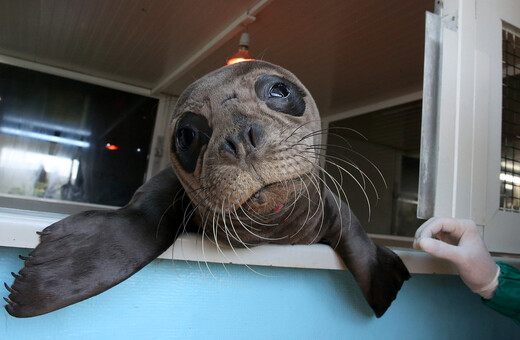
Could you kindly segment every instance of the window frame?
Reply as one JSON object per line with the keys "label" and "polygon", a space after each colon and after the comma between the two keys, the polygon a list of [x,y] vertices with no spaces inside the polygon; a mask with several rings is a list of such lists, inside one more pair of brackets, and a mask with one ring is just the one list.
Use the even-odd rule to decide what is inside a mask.
{"label": "window frame", "polygon": [[437,168],[433,216],[468,218],[474,220],[479,227],[489,251],[500,253],[520,254],[520,214],[499,210],[499,184],[501,147],[502,57],[502,33],[503,21],[520,28],[520,16],[515,16],[520,10],[520,4],[510,0],[495,2],[484,0],[446,0],[443,4],[439,78],[437,154]]}

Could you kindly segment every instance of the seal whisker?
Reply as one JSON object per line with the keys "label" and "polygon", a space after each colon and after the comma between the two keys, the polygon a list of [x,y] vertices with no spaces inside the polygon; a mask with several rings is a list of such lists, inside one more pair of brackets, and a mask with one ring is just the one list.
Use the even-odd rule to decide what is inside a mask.
{"label": "seal whisker", "polygon": [[[341,186],[341,191],[342,191],[348,211],[348,216],[349,224],[348,229],[350,229],[352,221],[352,210],[349,208],[350,206],[349,200],[347,196],[342,187]],[[342,207],[341,204],[341,195],[338,191],[338,198],[335,197],[335,195],[332,195],[333,199],[335,202],[338,209],[338,214],[341,214]],[[343,233],[343,219],[340,219],[340,225],[338,239],[336,243],[333,248],[333,250],[337,248],[341,239],[341,237]],[[324,184],[328,189],[331,192],[333,192],[325,180],[318,177]],[[330,178],[334,181],[334,179],[331,174],[326,171],[322,172],[322,173]]]}
{"label": "seal whisker", "polygon": [[253,222],[262,226],[270,227],[277,226],[277,224],[273,224],[263,223],[258,221],[254,219],[246,213],[245,209],[241,208],[243,207],[241,205],[240,208],[242,212],[247,218]]}
{"label": "seal whisker", "polygon": [[[201,250],[203,254],[204,254],[204,238],[206,237],[205,232],[205,228],[202,228],[201,233]],[[197,259],[198,266],[200,271],[203,276],[204,280],[209,284],[209,281],[206,280],[205,274],[203,270],[200,262],[202,261],[198,260]],[[204,259],[204,255],[203,256]],[[207,266],[207,263],[206,264]]]}
{"label": "seal whisker", "polygon": [[[239,254],[235,252],[236,256],[241,260],[241,262],[244,262],[244,265],[251,271],[261,276],[268,277],[273,277],[270,275],[263,274],[257,271],[252,268],[244,261],[242,261],[242,260]],[[245,245],[245,243],[243,243],[245,247],[249,250],[254,254],[254,251]],[[244,228],[246,228],[245,227],[240,220],[241,219],[238,219],[239,223],[241,223]],[[237,214],[236,210],[234,210],[235,215]],[[238,234],[237,235],[238,237]]]}
{"label": "seal whisker", "polygon": [[227,286],[220,282],[213,273],[209,265],[206,257],[205,250],[204,239],[207,237],[211,242],[211,240],[205,233],[204,228],[202,231],[202,243],[201,247],[202,251],[202,255],[204,260],[205,265],[207,268],[210,274],[214,279],[216,281],[220,284],[224,286]]}
{"label": "seal whisker", "polygon": [[[322,196],[319,197],[321,197],[322,209],[322,213],[320,225],[320,230],[323,226],[325,217],[324,214],[325,203]],[[334,246],[333,247],[334,250],[338,246],[341,239],[341,236],[343,232],[343,220],[340,220],[340,227],[338,240]],[[319,176],[313,174],[313,175],[317,180],[321,181],[325,188],[331,192],[332,192],[332,190],[328,184],[327,185],[326,181]],[[341,201],[339,197],[337,198],[333,195],[333,199],[338,209],[338,213],[341,213]],[[347,207],[349,206],[349,202],[348,198],[345,193],[342,189],[344,195]],[[349,219],[350,222],[351,220],[351,215],[352,213],[350,209],[348,209]],[[330,177],[331,175],[327,172],[323,173]],[[338,196],[340,196],[339,192],[338,191]],[[349,227],[350,229],[350,224]]]}
{"label": "seal whisker", "polygon": [[[342,187],[338,185],[337,180],[329,173],[319,165],[313,163],[313,165],[321,171],[321,172],[329,177],[334,185],[339,196],[337,197],[333,195],[332,197],[336,204],[338,208],[338,213],[341,213],[341,198],[340,190],[343,194],[347,207],[350,206],[348,198]],[[338,246],[340,241],[343,228],[343,221],[341,218],[340,223],[340,235],[334,249]],[[318,177],[329,190],[332,191],[326,182],[322,178]],[[351,221],[352,213],[351,209],[348,209],[349,222]],[[304,157],[302,158],[306,161],[309,161]],[[350,224],[349,227],[350,229]]]}
{"label": "seal whisker", "polygon": [[[231,216],[231,212],[228,212],[228,217],[230,220],[231,227],[240,243],[247,249],[253,253],[255,252],[247,246],[242,240],[238,234],[234,226],[233,220]],[[228,239],[229,244],[232,250],[238,258],[240,258],[233,245]]]}
{"label": "seal whisker", "polygon": [[156,239],[159,235],[159,230],[161,226],[162,221],[164,217],[168,212],[174,205],[173,201],[164,211],[161,216],[157,224],[156,229]]}
{"label": "seal whisker", "polygon": [[[340,145],[324,144],[317,144],[314,146],[330,146],[334,147],[351,152],[360,157],[364,160],[368,162],[378,173],[384,184],[386,188],[388,187],[385,179],[382,173],[376,165],[365,156],[358,152],[353,149],[345,147]],[[329,156],[323,155],[327,158]]]}
{"label": "seal whisker", "polygon": [[[320,211],[320,205],[321,207],[321,212],[322,212],[320,220],[320,224],[316,233],[316,235],[312,241],[310,242],[313,243],[317,240],[318,236],[320,236],[324,223],[324,201],[321,190],[318,190],[317,188],[317,190],[319,197],[319,202],[315,212],[315,214],[319,212],[317,211]],[[313,176],[317,177],[316,175]]]}
{"label": "seal whisker", "polygon": [[[217,252],[221,254],[229,261],[229,260],[224,253],[220,247],[220,245],[218,239],[218,231],[219,219],[217,219],[216,224],[217,222],[217,226],[213,225],[212,227],[214,240],[216,248],[217,248]],[[225,233],[226,235],[227,237],[227,233]]]}
{"label": "seal whisker", "polygon": [[[228,233],[228,229],[225,222],[225,216],[221,214],[225,228],[224,232],[231,250],[234,252],[237,257],[239,257],[238,253],[235,250],[231,241],[229,237],[234,235],[229,235],[232,233]],[[216,240],[217,244],[217,248],[221,253],[227,261],[227,262],[231,263],[234,261],[232,261],[228,258],[220,247],[217,240]],[[231,278],[232,278],[232,276],[228,270],[224,263],[222,263],[223,266],[226,271]],[[237,236],[239,241],[241,241],[239,237]],[[247,249],[247,245],[244,244],[244,245]],[[217,232],[215,232],[216,236]]]}
{"label": "seal whisker", "polygon": [[[319,209],[319,204],[323,202],[322,193],[322,188],[321,188],[318,180],[316,180],[320,177],[313,173],[311,173],[307,175],[311,183],[315,188],[318,195],[318,200],[317,205],[318,205],[317,209],[310,218],[312,219],[315,215],[316,214],[318,209]],[[317,203],[313,201],[315,204]]]}
{"label": "seal whisker", "polygon": [[[234,227],[234,225],[230,219],[231,223],[231,225],[234,231],[236,236],[236,240],[240,243],[247,249],[251,251],[253,254],[253,252],[242,240]],[[227,232],[228,228],[225,220],[224,205],[222,207],[222,215],[223,221],[225,228],[226,235],[228,234]],[[237,255],[238,256],[232,244],[228,238],[228,240],[229,244],[236,256]]]}
{"label": "seal whisker", "polygon": [[[301,181],[307,193],[308,201],[307,213],[306,217],[298,230],[289,237],[293,237],[297,234],[303,229],[306,224],[308,220],[310,215],[311,205],[310,193],[306,184],[300,177],[300,181]],[[295,158],[290,157],[293,159]]]}
{"label": "seal whisker", "polygon": [[[365,177],[370,181],[377,197],[379,199],[379,194],[375,186],[371,180],[354,162],[349,159],[346,159],[342,157],[338,157],[332,156],[328,154],[323,154],[324,160],[325,161],[328,159],[337,159],[353,167],[360,173],[363,184],[363,188],[367,188],[366,187]],[[334,153],[337,154],[336,152],[327,148],[319,147],[316,145],[306,148],[308,150],[303,152],[308,152],[315,153],[315,150],[320,150],[320,152]],[[343,176],[341,171],[339,171],[340,179],[340,183],[343,184]],[[314,150],[312,151],[307,151],[309,150]]]}
{"label": "seal whisker", "polygon": [[340,185],[339,186],[340,183],[322,167],[320,165],[310,162],[306,157],[299,155],[294,155],[301,158],[305,161],[312,163],[313,167],[314,167],[319,170],[323,173],[328,175],[329,179],[330,177],[336,189],[336,192],[340,193],[340,189],[343,192],[345,197],[346,197],[346,195],[344,191]]}
{"label": "seal whisker", "polygon": [[[194,193],[196,194],[195,198],[196,198],[195,202],[196,204],[192,209],[190,213],[188,219],[189,217],[190,219],[194,212],[198,207],[202,205],[205,206],[207,199],[212,197],[210,193],[209,194],[209,190],[212,186],[208,187],[200,186],[200,187],[189,192],[185,192],[183,196],[183,197],[187,195],[189,196],[190,193]],[[201,196],[199,193],[201,190],[202,192],[206,196]],[[186,219],[186,211],[183,218],[183,221],[187,220]],[[193,199],[192,202],[193,203]]]}
{"label": "seal whisker", "polygon": [[364,196],[367,203],[368,213],[368,219],[370,222],[371,210],[371,206],[370,201],[368,195],[363,187],[355,177],[348,171],[346,169],[335,163],[327,160],[326,162],[329,164],[336,166],[336,167],[350,176],[357,184],[360,188]]}
{"label": "seal whisker", "polygon": [[338,134],[328,132],[331,130],[344,130],[356,133],[359,136],[366,141],[369,139],[360,132],[354,129],[345,127],[327,127],[329,128],[325,128],[318,130],[314,131],[307,135],[303,137],[302,138],[301,140],[319,135],[325,135],[327,132],[329,135],[333,135],[338,137],[344,141],[349,145],[351,144],[342,136]]}
{"label": "seal whisker", "polygon": [[[358,171],[360,173],[363,183],[362,187],[366,189],[366,187],[365,178],[369,182],[375,194],[377,199],[381,198],[377,189],[374,183],[367,174],[363,171],[354,163],[348,160],[339,157],[328,155],[327,156],[325,161],[330,164],[334,164],[328,159],[331,159],[339,161],[346,164],[347,165],[352,167]],[[342,175],[342,171],[339,171],[340,177],[341,175],[340,182],[341,184],[343,181]]]}
{"label": "seal whisker", "polygon": [[[234,232],[237,236],[240,241],[244,246],[247,249],[254,253],[254,251],[244,242],[242,240],[238,234],[238,232],[234,226],[234,224],[232,224],[232,227]],[[236,217],[235,218],[243,228],[247,230],[248,229],[244,224],[240,218],[238,216],[237,211],[235,207],[233,207],[233,212]]]}
{"label": "seal whisker", "polygon": [[366,188],[366,184],[365,179],[369,182],[375,194],[377,199],[381,198],[377,189],[374,183],[368,175],[363,171],[355,164],[339,157],[332,156],[328,156],[326,162],[332,163],[332,162],[328,160],[331,159],[336,160],[354,168],[355,169],[361,174],[361,178],[363,179],[363,187]]}
{"label": "seal whisker", "polygon": [[301,124],[296,128],[294,130],[285,140],[284,138],[284,142],[286,141],[295,134],[298,130],[307,125],[310,124],[318,122],[320,122],[320,120],[311,120],[303,124]]}
{"label": "seal whisker", "polygon": [[[174,196],[171,204],[166,207],[160,218],[156,228],[156,239],[157,237],[158,239],[160,226],[162,222],[164,217],[171,208],[180,200],[182,201],[185,196],[185,192],[183,189],[179,189]],[[181,192],[183,193],[180,198],[177,198]]]}
{"label": "seal whisker", "polygon": [[[288,220],[292,215],[293,214],[295,209],[296,209],[296,204],[298,201],[303,195],[303,186],[302,184],[298,193],[290,204],[289,207],[291,207],[291,210],[288,215],[283,221],[284,222]],[[293,185],[294,192],[296,192],[296,186],[294,182],[293,183],[292,181]]]}
{"label": "seal whisker", "polygon": [[[250,212],[250,214],[251,216],[246,215],[249,221],[264,221],[265,219],[265,217],[260,215],[256,213],[249,203],[249,200],[243,203],[246,205]],[[260,231],[261,231],[261,229],[250,226],[251,230]]]}
{"label": "seal whisker", "polygon": [[[326,162],[335,166],[341,171],[342,171],[349,175],[357,184],[360,188],[364,196],[367,203],[368,213],[370,218],[371,212],[371,207],[369,198],[366,192],[361,184],[355,176],[354,176],[348,171],[344,168],[331,161],[326,160]],[[325,169],[318,165],[314,165],[317,167],[323,172],[328,174],[329,178],[332,180],[335,185],[335,187],[337,183],[340,188],[341,186],[335,178],[334,177],[327,173]],[[300,155],[296,155],[298,156],[306,160],[306,158]]]}
{"label": "seal whisker", "polygon": [[[232,243],[231,240],[228,238],[230,237],[236,241],[237,242],[241,244],[245,247],[247,248],[247,244],[243,242],[237,233],[234,229],[234,226],[231,222],[231,227],[232,227],[235,234],[234,236],[232,232],[231,231],[226,225],[224,231],[226,234],[228,241],[228,242],[231,247]],[[222,231],[222,228],[221,229]]]}
{"label": "seal whisker", "polygon": [[[198,232],[204,231],[209,218],[210,212],[208,211],[202,218],[202,225],[199,225],[198,230]],[[181,253],[182,253],[184,258],[186,258],[185,254],[184,256],[183,240],[181,237],[180,245],[181,249]],[[197,237],[196,240],[196,247],[197,247],[199,239]],[[184,259],[184,262],[189,264],[188,260]],[[200,261],[197,260],[198,263],[200,268]],[[172,258],[173,256],[174,252],[172,250]]]}
{"label": "seal whisker", "polygon": [[[268,241],[272,241],[281,240],[287,237],[287,236],[280,237],[278,238],[274,238],[264,237],[254,233],[245,226],[239,218],[238,220],[239,222],[246,231],[252,235],[260,239]],[[241,211],[247,216],[247,214],[242,207],[240,207]],[[265,225],[268,226],[275,226],[278,224],[273,224],[271,225]],[[252,220],[253,222],[258,223],[257,221]]]}
{"label": "seal whisker", "polygon": [[[314,186],[318,195],[318,203],[312,215],[313,216],[310,216],[311,206],[311,195],[307,185],[305,181],[301,180],[304,186],[307,193],[308,202],[307,215],[304,221],[301,225],[299,229],[294,233],[293,233],[291,237],[293,237],[299,233],[305,226],[310,219],[314,218],[315,215],[319,212],[320,208],[320,204],[323,200],[321,194],[321,189],[318,184],[313,181],[313,175],[314,176],[315,176],[312,172],[311,174],[312,176],[307,175],[309,179]],[[318,234],[321,232],[322,224],[318,229]],[[309,243],[314,243],[316,236],[315,238]]]}

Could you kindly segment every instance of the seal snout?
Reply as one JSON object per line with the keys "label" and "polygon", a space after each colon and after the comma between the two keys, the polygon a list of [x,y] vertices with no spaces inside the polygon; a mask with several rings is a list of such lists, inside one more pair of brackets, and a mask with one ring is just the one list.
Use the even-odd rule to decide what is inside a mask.
{"label": "seal snout", "polygon": [[239,159],[243,159],[254,153],[265,144],[265,133],[262,127],[256,124],[243,126],[236,134],[231,134],[225,137],[221,147],[225,153]]}

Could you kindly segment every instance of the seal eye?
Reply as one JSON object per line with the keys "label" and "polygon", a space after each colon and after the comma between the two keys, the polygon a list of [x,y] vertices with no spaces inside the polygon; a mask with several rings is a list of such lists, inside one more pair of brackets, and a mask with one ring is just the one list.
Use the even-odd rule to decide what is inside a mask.
{"label": "seal eye", "polygon": [[212,130],[204,116],[190,112],[185,112],[178,120],[174,130],[174,135],[172,136],[171,151],[177,158],[180,164],[184,170],[190,173],[194,172],[199,158],[204,146],[208,144],[211,138]]}
{"label": "seal eye", "polygon": [[267,107],[275,111],[287,114],[293,116],[300,117],[304,115],[306,108],[304,97],[305,97],[305,92],[298,86],[289,80],[285,78],[275,75],[262,75],[257,80],[255,84],[255,91],[257,96],[260,100],[264,101]]}
{"label": "seal eye", "polygon": [[284,98],[289,96],[290,92],[286,85],[283,83],[280,82],[275,84],[270,88],[269,92],[269,96],[271,97]]}
{"label": "seal eye", "polygon": [[188,127],[183,127],[178,130],[176,136],[177,134],[177,143],[180,149],[184,151],[184,150],[188,150],[195,140],[197,133],[192,129]]}

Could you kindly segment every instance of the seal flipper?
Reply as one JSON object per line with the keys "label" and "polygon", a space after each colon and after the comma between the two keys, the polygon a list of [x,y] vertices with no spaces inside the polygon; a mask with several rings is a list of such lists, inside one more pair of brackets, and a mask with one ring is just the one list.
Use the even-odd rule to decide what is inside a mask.
{"label": "seal flipper", "polygon": [[8,313],[16,317],[29,317],[44,314],[83,300],[100,293],[119,283],[135,273],[167,249],[174,241],[182,224],[183,208],[180,201],[173,203],[175,196],[182,197],[182,188],[172,169],[166,169],[155,176],[138,189],[128,205],[115,211],[89,211],[70,216],[44,229],[40,234],[40,243],[25,260],[25,265],[18,274],[13,274],[15,280],[11,287],[6,286],[10,293],[5,307]]}
{"label": "seal flipper", "polygon": [[[377,317],[381,317],[386,311],[396,296],[404,281],[410,279],[410,274],[399,256],[386,247],[375,245],[362,228],[360,223],[346,204],[342,202],[328,190],[324,194],[325,204],[325,216],[328,229],[324,237],[323,241],[331,245],[340,256],[357,281],[367,301],[375,313]],[[337,202],[341,202],[341,209],[338,208]]]}

